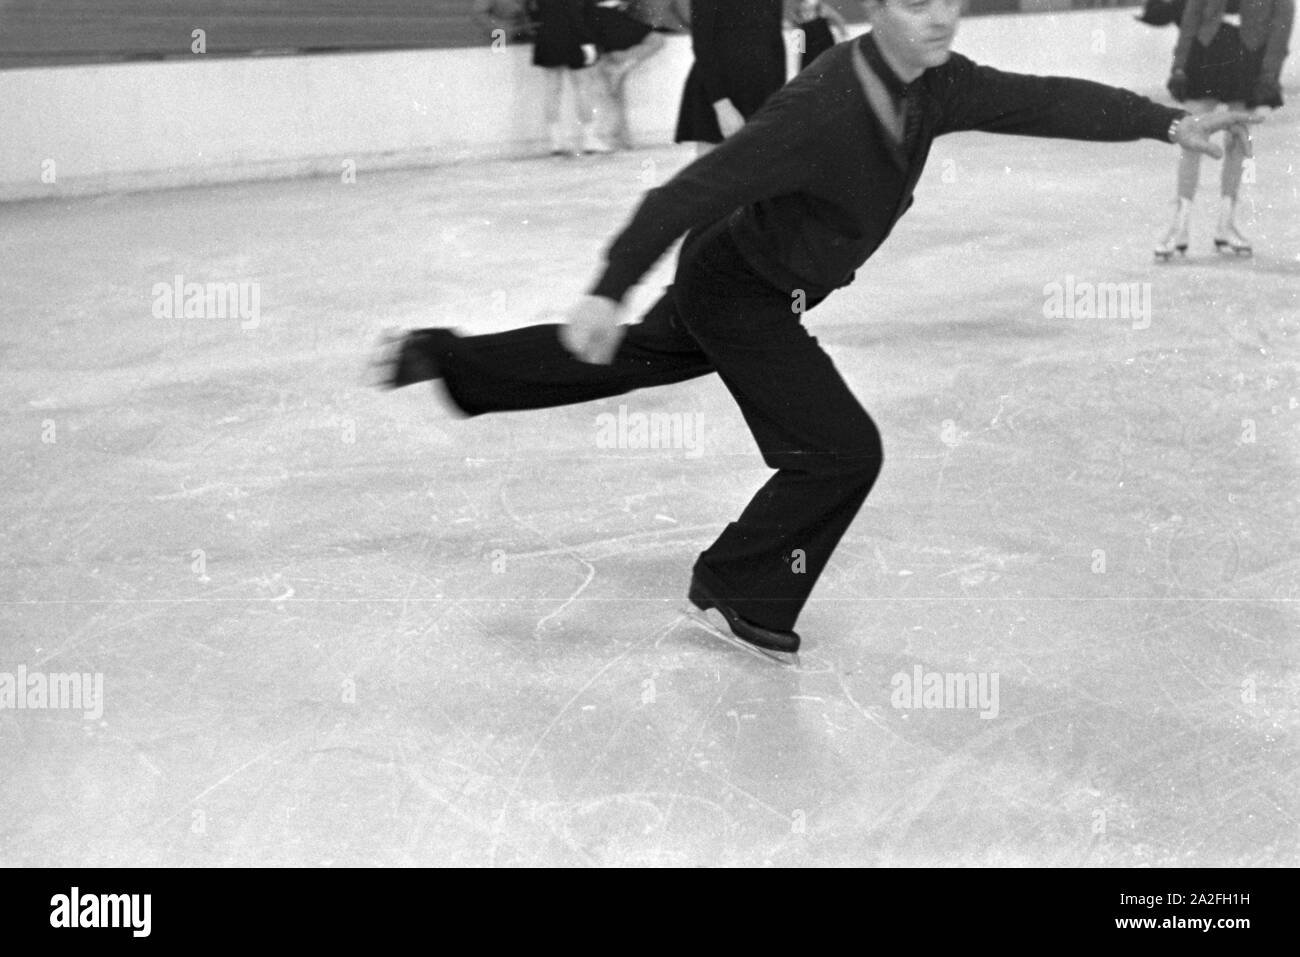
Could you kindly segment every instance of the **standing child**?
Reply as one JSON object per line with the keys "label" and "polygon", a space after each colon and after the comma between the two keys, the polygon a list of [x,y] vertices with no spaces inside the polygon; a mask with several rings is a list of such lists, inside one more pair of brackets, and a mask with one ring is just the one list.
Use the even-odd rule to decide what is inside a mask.
{"label": "standing child", "polygon": [[544,108],[552,156],[573,153],[560,116],[563,88],[567,80],[572,87],[581,135],[580,151],[587,153],[609,153],[613,150],[599,135],[596,126],[599,111],[600,91],[594,84],[599,81],[591,69],[598,59],[595,34],[589,15],[589,0],[527,0],[531,20],[537,24],[532,63],[545,71]]}
{"label": "standing child", "polygon": [[675,142],[695,142],[701,155],[740,129],[773,93],[782,87],[786,79],[786,57],[783,33],[783,0],[691,0],[691,34],[695,59],[684,85]]}
{"label": "standing child", "polygon": [[[1294,19],[1294,0],[1186,0],[1168,88],[1173,98],[1197,115],[1208,114],[1224,103],[1229,110],[1279,108],[1282,104],[1280,76]],[[1214,244],[1216,251],[1245,256],[1252,255],[1252,244],[1237,229],[1235,218],[1244,159],[1243,145],[1229,139],[1221,173],[1221,202]],[[1174,220],[1163,240],[1154,248],[1157,259],[1168,261],[1175,252],[1185,255],[1189,244],[1189,219],[1198,184],[1201,158],[1198,153],[1184,149],[1178,160],[1176,211]]]}
{"label": "standing child", "polygon": [[631,146],[628,128],[625,82],[629,73],[665,47],[665,40],[653,27],[632,15],[628,0],[596,0],[592,13],[598,51],[600,55],[599,68],[607,87],[612,107],[609,137],[614,143],[626,148]]}

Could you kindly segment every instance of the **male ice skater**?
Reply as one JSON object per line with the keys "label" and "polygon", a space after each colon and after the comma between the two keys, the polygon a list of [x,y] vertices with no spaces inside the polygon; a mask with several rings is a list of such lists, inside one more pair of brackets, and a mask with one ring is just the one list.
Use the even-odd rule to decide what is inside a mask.
{"label": "male ice skater", "polygon": [[[717,372],[739,406],[774,476],[695,563],[688,597],[698,608],[718,608],[736,636],[765,650],[797,651],[796,619],[826,564],[882,469],[882,446],[877,428],[802,321],[804,313],[850,282],[908,208],[933,138],[946,133],[969,130],[1102,141],[1162,140],[1220,157],[1208,136],[1220,130],[1248,145],[1248,113],[1192,116],[1123,90],[1087,81],[1004,73],[950,52],[962,0],[865,0],[871,33],[835,47],[769,100],[738,133],[646,195],[630,221],[608,247],[605,266],[590,292],[573,306],[564,325],[537,325],[496,334],[460,337],[445,329],[416,330],[395,341],[382,360],[386,383],[393,388],[441,377],[452,400],[467,415],[578,403]],[[637,324],[620,325],[618,309],[627,292],[684,233],[674,283]]]}

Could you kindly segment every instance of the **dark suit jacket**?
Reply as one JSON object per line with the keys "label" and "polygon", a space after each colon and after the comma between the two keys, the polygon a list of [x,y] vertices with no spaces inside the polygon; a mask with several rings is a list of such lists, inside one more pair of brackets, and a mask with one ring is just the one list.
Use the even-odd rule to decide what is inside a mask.
{"label": "dark suit jacket", "polygon": [[631,220],[606,251],[607,265],[591,292],[618,302],[682,234],[726,219],[734,242],[753,270],[786,293],[801,288],[811,300],[847,284],[912,204],[912,195],[934,136],[966,130],[1102,141],[1134,140],[1145,137],[1166,141],[1172,120],[1184,114],[1131,92],[1085,80],[1009,73],[978,65],[954,52],[944,65],[927,70],[914,82],[920,85],[921,118],[917,145],[910,157],[901,155],[895,130],[877,118],[855,65],[858,44],[873,43],[869,35],[837,45],[772,96],[739,132],[646,195]]}

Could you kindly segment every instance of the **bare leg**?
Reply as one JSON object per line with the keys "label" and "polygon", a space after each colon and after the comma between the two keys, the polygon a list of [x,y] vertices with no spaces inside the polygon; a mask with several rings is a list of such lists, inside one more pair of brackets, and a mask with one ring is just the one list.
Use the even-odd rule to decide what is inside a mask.
{"label": "bare leg", "polygon": [[557,67],[544,67],[543,72],[544,95],[543,100],[544,119],[547,125],[551,154],[558,155],[567,152],[560,116],[560,112],[564,74],[564,69]]}
{"label": "bare leg", "polygon": [[[1244,148],[1235,137],[1228,137],[1223,164],[1221,178],[1221,196],[1236,201],[1238,194],[1245,155]],[[1244,103],[1237,102],[1228,104],[1228,110],[1245,111]]]}
{"label": "bare leg", "polygon": [[627,116],[626,81],[629,74],[648,59],[662,50],[667,43],[659,33],[650,32],[642,42],[634,47],[606,55],[602,60],[606,80],[613,109],[613,117],[610,125],[611,136],[626,146],[630,146]]}
{"label": "bare leg", "polygon": [[[1227,137],[1221,177],[1221,202],[1219,218],[1214,239],[1216,250],[1222,252],[1230,252],[1236,255],[1250,255],[1253,251],[1250,242],[1236,228],[1235,215],[1245,156],[1244,146],[1234,137]],[[1237,102],[1228,104],[1231,110],[1244,110],[1244,103]]]}
{"label": "bare leg", "polygon": [[620,53],[620,72],[617,77],[619,83],[621,84],[629,72],[662,50],[666,44],[662,35],[656,32],[650,32],[641,43]]}
{"label": "bare leg", "polygon": [[598,127],[598,122],[607,111],[606,97],[601,89],[604,85],[601,72],[597,66],[569,71],[574,85],[576,110],[582,131],[582,151],[588,153],[609,153],[613,150],[601,136]]}
{"label": "bare leg", "polygon": [[[1177,192],[1173,221],[1165,235],[1155,248],[1156,259],[1167,261],[1176,253],[1184,256],[1189,245],[1189,227],[1191,208],[1198,186],[1201,154],[1183,148],[1180,152],[1177,173]],[[1194,115],[1202,115],[1213,110],[1216,104],[1212,101],[1196,100],[1187,102],[1183,105]]]}
{"label": "bare leg", "polygon": [[[1179,159],[1177,193],[1178,197],[1190,201],[1194,199],[1198,188],[1201,154],[1183,148]],[[1218,104],[1213,100],[1195,100],[1186,102],[1184,106],[1194,115],[1202,115],[1212,112]]]}
{"label": "bare leg", "polygon": [[627,131],[626,103],[623,81],[626,75],[626,56],[628,51],[620,51],[605,55],[601,60],[598,67],[603,78],[610,107],[610,116],[607,125],[607,133],[610,141],[625,147],[629,146]]}

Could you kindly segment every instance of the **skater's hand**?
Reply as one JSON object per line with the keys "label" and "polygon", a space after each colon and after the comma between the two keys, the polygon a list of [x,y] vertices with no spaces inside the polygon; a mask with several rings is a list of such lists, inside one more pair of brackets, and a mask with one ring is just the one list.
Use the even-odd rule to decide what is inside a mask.
{"label": "skater's hand", "polygon": [[1176,69],[1171,75],[1167,83],[1167,88],[1174,100],[1181,103],[1187,99],[1188,83],[1188,78],[1185,72]]}
{"label": "skater's hand", "polygon": [[610,364],[626,331],[618,322],[618,303],[600,296],[586,295],[567,312],[567,323],[560,328],[560,339],[565,348],[581,361],[596,364]]}
{"label": "skater's hand", "polygon": [[746,121],[739,111],[729,99],[723,99],[713,104],[719,127],[724,139],[729,138],[741,129]]}
{"label": "skater's hand", "polygon": [[1222,159],[1223,149],[1210,140],[1210,136],[1225,129],[1227,142],[1236,139],[1242,147],[1246,157],[1253,156],[1248,126],[1263,122],[1264,117],[1245,112],[1229,111],[1208,114],[1184,116],[1179,122],[1175,131],[1175,142],[1186,149],[1204,153],[1216,159]]}
{"label": "skater's hand", "polygon": [[593,44],[583,44],[581,47],[584,57],[584,66],[589,66],[596,62],[598,55],[597,47]]}

